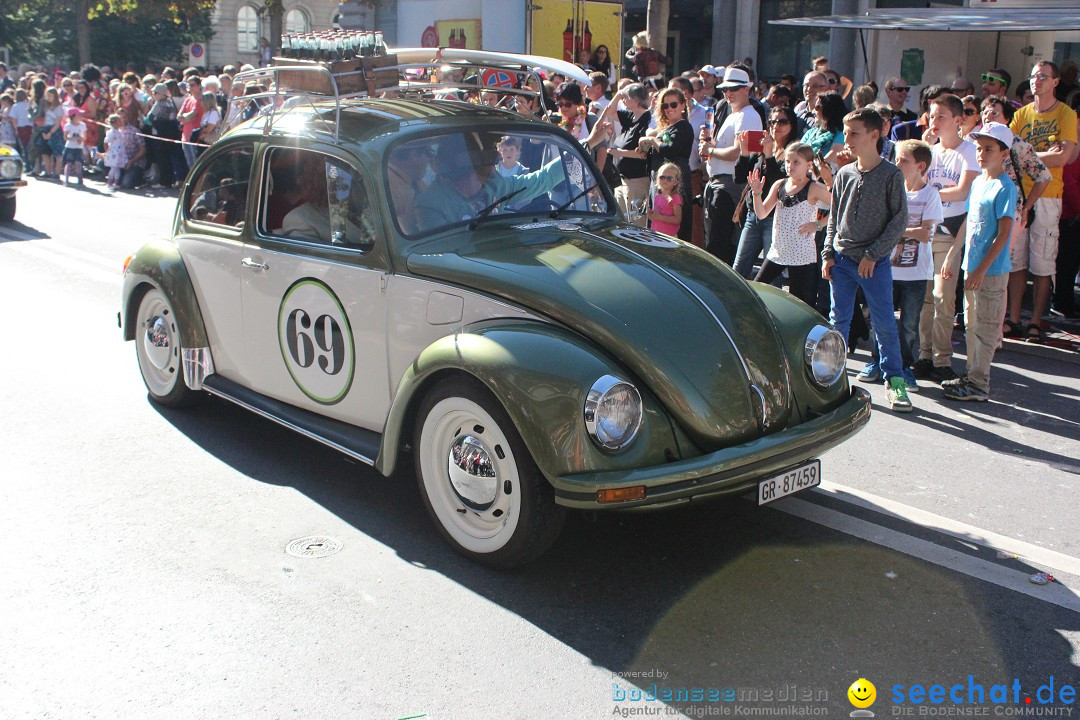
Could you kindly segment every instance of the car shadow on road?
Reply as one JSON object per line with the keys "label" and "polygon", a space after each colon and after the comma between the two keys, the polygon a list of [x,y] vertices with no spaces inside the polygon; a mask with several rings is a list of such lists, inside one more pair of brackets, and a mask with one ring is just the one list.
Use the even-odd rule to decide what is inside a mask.
{"label": "car shadow on road", "polygon": [[[672,705],[694,716],[729,702],[751,708],[788,706],[781,698],[810,696],[803,706],[851,709],[845,694],[853,680],[864,676],[877,684],[883,697],[893,684],[966,683],[969,675],[987,686],[1017,678],[1028,695],[1051,676],[1076,676],[1072,647],[1063,633],[1080,631],[1079,614],[769,508],[738,499],[660,513],[571,513],[558,543],[540,560],[512,572],[496,572],[459,556],[444,543],[426,515],[407,454],[393,477],[385,478],[331,450],[222,401],[210,399],[203,407],[186,412],[158,409],[166,419],[206,451],[254,481],[292,487],[363,534],[392,549],[405,562],[446,577],[503,608],[577,652],[603,671],[605,680],[595,688],[597,702],[610,703],[612,712],[645,705],[640,693],[672,691]],[[475,633],[505,655],[513,639],[490,637],[481,627]],[[717,701],[693,701],[695,689],[716,693]],[[372,578],[364,574],[352,581],[358,594]],[[1012,558],[1004,562],[1025,572],[1038,570]],[[433,619],[441,612],[434,599],[430,609]],[[572,673],[574,668],[551,668],[551,673]]]}
{"label": "car shadow on road", "polygon": [[[11,220],[13,221],[0,222],[0,243],[17,242],[24,242],[39,239],[46,239],[50,237],[48,234],[29,226],[18,220]],[[6,233],[3,231],[13,231],[18,234]]]}

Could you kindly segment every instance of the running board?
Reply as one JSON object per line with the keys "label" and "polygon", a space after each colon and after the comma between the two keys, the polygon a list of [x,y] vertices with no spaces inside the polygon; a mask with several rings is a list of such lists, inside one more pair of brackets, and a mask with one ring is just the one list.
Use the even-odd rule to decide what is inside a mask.
{"label": "running board", "polygon": [[378,433],[325,417],[268,397],[238,384],[217,374],[206,376],[203,382],[203,390],[238,405],[259,415],[369,465],[373,465],[378,454],[382,436]]}

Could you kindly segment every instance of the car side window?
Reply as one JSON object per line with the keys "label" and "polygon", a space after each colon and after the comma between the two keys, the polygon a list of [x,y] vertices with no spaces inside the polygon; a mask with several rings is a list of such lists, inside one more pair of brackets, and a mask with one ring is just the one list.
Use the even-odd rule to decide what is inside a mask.
{"label": "car side window", "polygon": [[264,193],[266,200],[259,230],[265,234],[333,245],[361,247],[370,245],[374,240],[373,219],[365,184],[359,173],[342,161],[322,153],[292,148],[275,148],[270,151]]}
{"label": "car side window", "polygon": [[253,151],[251,146],[240,146],[223,152],[211,161],[193,181],[187,211],[190,218],[196,221],[232,227],[242,227],[244,222],[249,181]]}

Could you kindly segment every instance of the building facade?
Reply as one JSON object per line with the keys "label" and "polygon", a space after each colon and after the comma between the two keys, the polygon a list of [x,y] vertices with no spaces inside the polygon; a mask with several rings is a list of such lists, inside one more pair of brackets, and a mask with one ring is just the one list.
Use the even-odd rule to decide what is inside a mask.
{"label": "building facade", "polygon": [[[258,65],[258,40],[265,36],[269,41],[269,18],[263,13],[264,3],[260,0],[218,0],[212,14],[213,35],[205,45],[207,58],[197,64],[209,67],[248,63]],[[285,33],[295,33],[334,28],[339,13],[338,3],[327,0],[284,0],[283,28]],[[358,12],[368,12],[374,24],[374,11],[357,5]]]}

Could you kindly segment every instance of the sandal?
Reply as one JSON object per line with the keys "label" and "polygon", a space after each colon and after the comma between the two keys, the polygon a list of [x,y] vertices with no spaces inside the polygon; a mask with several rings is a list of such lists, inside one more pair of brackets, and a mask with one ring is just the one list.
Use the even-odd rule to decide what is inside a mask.
{"label": "sandal", "polygon": [[1028,342],[1043,343],[1044,339],[1043,332],[1037,322],[1029,325],[1026,332],[1026,339]]}
{"label": "sandal", "polygon": [[1003,322],[1003,337],[1008,338],[1022,338],[1022,331],[1019,323],[1013,323],[1007,320]]}

